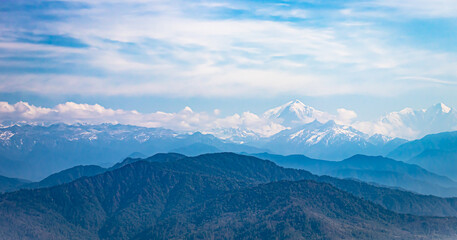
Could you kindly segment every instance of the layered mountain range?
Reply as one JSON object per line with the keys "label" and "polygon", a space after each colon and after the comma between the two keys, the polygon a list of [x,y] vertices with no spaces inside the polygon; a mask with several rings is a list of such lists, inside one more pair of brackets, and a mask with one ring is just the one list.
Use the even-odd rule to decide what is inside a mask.
{"label": "layered mountain range", "polygon": [[342,161],[329,161],[314,159],[301,155],[290,155],[286,156],[263,153],[252,155],[263,159],[267,159],[272,161],[281,166],[306,170],[318,175],[326,175],[339,178],[356,179],[378,185],[391,187],[428,195],[428,194],[445,197],[453,197],[457,196],[457,183],[449,178],[429,171],[417,165],[378,156],[355,155]]}
{"label": "layered mountain range", "polygon": [[457,181],[457,132],[443,132],[443,133],[427,135],[424,138],[409,142],[402,145],[387,155],[390,157],[410,163],[419,165],[429,170],[449,177]]}
{"label": "layered mountain range", "polygon": [[286,154],[304,154],[314,158],[340,160],[356,154],[366,154],[370,155],[387,154],[391,150],[405,141],[398,139],[393,140],[388,138],[375,136],[370,137],[350,127],[338,125],[331,121],[324,124],[315,121],[296,128],[283,131],[271,137],[246,142],[242,144],[221,139],[209,134],[203,134],[198,132],[190,134],[181,134],[167,129],[105,124],[99,125],[74,125],[56,124],[48,126],[16,125],[6,128],[0,129],[0,133],[3,137],[0,141],[0,174],[9,177],[39,180],[55,172],[78,165],[94,165],[109,166],[134,152],[138,152],[145,155],[150,155],[161,152],[176,152],[193,156],[204,153],[223,152],[240,152],[253,153],[266,152]]}
{"label": "layered mountain range", "polygon": [[455,111],[442,104],[418,111],[409,109],[387,115],[377,122],[345,124],[332,115],[305,105],[297,100],[267,111],[262,117],[283,126],[284,130],[270,136],[264,136],[251,129],[219,128],[213,134],[175,132],[169,129],[107,124],[93,125],[80,124],[26,125],[16,124],[0,128],[0,176],[0,202],[0,236],[4,239],[280,239],[457,239],[457,132],[442,132],[411,141],[393,137],[390,131],[398,133],[400,129],[405,130],[405,136],[421,136],[430,132],[452,130],[455,125]]}
{"label": "layered mountain range", "polygon": [[151,155],[155,153],[173,151],[193,155],[197,155],[202,153],[226,151],[231,152],[258,152],[263,150],[257,148],[222,140],[210,135],[198,133],[186,134],[179,134],[171,130],[159,128],[148,128],[135,126],[106,124],[96,125],[77,125],[55,124],[48,126],[16,125],[0,129],[0,135],[3,136],[0,141],[0,175],[35,180],[41,179],[55,172],[78,165],[87,165],[94,164],[104,166],[110,166],[134,152],[139,152],[146,155]]}
{"label": "layered mountain range", "polygon": [[[254,153],[266,152],[285,155],[302,154],[312,158],[328,160],[342,160],[357,154],[386,156],[408,140],[389,136],[390,129],[399,128],[418,136],[430,132],[453,129],[457,122],[456,112],[443,104],[438,104],[428,109],[422,110],[407,109],[386,115],[377,122],[366,123],[356,122],[351,125],[343,125],[335,115],[319,111],[296,100],[264,112],[263,118],[283,125],[285,129],[271,136],[265,137],[251,129],[229,128],[221,128],[210,131],[214,134],[190,133],[180,133],[169,129],[107,124],[95,125],[79,124],[75,125],[57,124],[40,126],[36,125],[16,125],[0,128],[0,174],[8,177],[38,180],[58,171],[81,164],[108,166],[134,152],[149,155],[160,152],[175,152],[191,155],[224,151]],[[429,149],[417,159],[436,158],[437,154],[446,159],[454,159],[453,151],[436,153],[436,149]],[[433,165],[422,164],[422,160],[411,160],[412,163],[420,164],[427,169]],[[450,171],[446,172],[435,169],[431,170],[450,177]],[[399,161],[406,158],[392,156]],[[374,133],[378,130],[387,134]]]}
{"label": "layered mountain range", "polygon": [[448,199],[430,196],[425,196],[403,191],[375,186],[358,181],[316,176],[306,171],[282,168],[269,161],[231,153],[220,153],[189,157],[177,154],[161,154],[145,159],[127,159],[119,165],[94,176],[83,177],[70,182],[52,187],[18,191],[0,195],[0,234],[3,239],[210,239],[411,239],[454,239],[457,235],[457,203],[455,198]]}

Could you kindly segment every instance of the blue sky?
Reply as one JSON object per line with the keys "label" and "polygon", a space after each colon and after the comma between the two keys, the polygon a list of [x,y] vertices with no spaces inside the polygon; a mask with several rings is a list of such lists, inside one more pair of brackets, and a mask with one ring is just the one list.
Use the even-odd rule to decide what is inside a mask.
{"label": "blue sky", "polygon": [[305,1],[147,1],[143,0],[121,1],[94,0],[38,1],[5,0],[0,5],[0,100],[13,104],[22,100],[36,106],[49,107],[68,102],[95,104],[114,109],[135,110],[146,113],[159,111],[177,112],[189,105],[194,111],[211,112],[217,108],[224,117],[247,111],[259,113],[293,99],[299,99],[306,104],[334,114],[339,107],[355,111],[361,120],[371,120],[391,111],[396,111],[406,107],[425,108],[440,101],[456,108],[457,72],[457,3],[453,0],[439,0]]}

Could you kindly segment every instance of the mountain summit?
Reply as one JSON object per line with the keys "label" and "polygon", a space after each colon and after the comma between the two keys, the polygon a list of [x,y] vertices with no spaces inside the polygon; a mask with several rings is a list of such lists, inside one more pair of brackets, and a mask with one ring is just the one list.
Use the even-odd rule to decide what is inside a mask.
{"label": "mountain summit", "polygon": [[315,120],[318,120],[322,122],[327,122],[330,118],[330,114],[317,110],[315,108],[308,106],[304,104],[298,100],[294,100],[275,108],[269,110],[264,113],[264,118],[276,121],[284,126],[293,127],[301,125],[312,122]]}
{"label": "mountain summit", "polygon": [[426,110],[430,112],[434,110],[438,113],[438,112],[445,113],[449,113],[453,110],[451,108],[447,106],[443,103],[439,103],[435,105]]}

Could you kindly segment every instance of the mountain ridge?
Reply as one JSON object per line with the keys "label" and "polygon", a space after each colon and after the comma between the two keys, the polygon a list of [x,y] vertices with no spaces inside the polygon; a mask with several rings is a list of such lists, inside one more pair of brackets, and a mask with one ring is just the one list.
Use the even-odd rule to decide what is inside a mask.
{"label": "mountain ridge", "polygon": [[286,156],[265,153],[251,155],[264,159],[270,160],[281,166],[306,170],[318,175],[326,175],[339,178],[351,178],[388,187],[394,187],[423,194],[430,194],[443,197],[457,197],[457,182],[454,181],[447,177],[438,175],[428,171],[416,165],[409,164],[380,156],[375,157],[362,155],[355,155],[349,158],[339,161],[329,161],[314,159],[301,155],[292,155]]}
{"label": "mountain ridge", "polygon": [[416,164],[426,169],[449,177],[453,179],[457,179],[457,164],[456,166],[457,158],[457,131],[445,132],[428,135],[420,139],[403,144],[388,154],[387,156],[410,163]]}
{"label": "mountain ridge", "polygon": [[[189,148],[195,143],[207,144],[222,151],[245,152],[256,152],[264,150],[244,144],[239,144],[225,141],[208,134],[197,133],[189,134],[179,134],[171,130],[160,128],[149,128],[124,125],[101,124],[97,125],[80,125],[55,124],[48,126],[33,126],[29,125],[8,127],[0,129],[0,135],[9,136],[0,141],[0,174],[10,177],[24,178],[36,181],[56,172],[79,165],[99,165],[105,167],[111,166],[133,152],[140,152],[147,155],[152,155],[156,153]],[[204,153],[205,149],[192,153],[197,155]]]}
{"label": "mountain ridge", "polygon": [[[218,153],[185,158],[167,162],[149,162],[140,160],[117,169],[94,176],[81,178],[75,181],[54,187],[31,190],[26,190],[0,195],[0,231],[5,239],[47,239],[54,238],[77,239],[128,239],[148,233],[151,227],[159,227],[169,218],[180,215],[200,203],[213,199],[226,199],[227,194],[238,195],[239,190],[253,197],[257,189],[265,192],[251,201],[238,197],[253,204],[254,209],[261,207],[256,201],[265,202],[265,196],[285,198],[293,201],[282,201],[285,208],[275,204],[268,208],[267,215],[259,215],[258,225],[253,225],[252,231],[271,228],[259,228],[253,226],[265,226],[265,217],[280,209],[288,209],[296,203],[303,207],[302,212],[290,211],[294,215],[285,215],[291,222],[296,221],[296,226],[309,226],[304,223],[320,221],[308,213],[315,213],[317,204],[323,204],[313,197],[313,193],[339,197],[326,197],[325,208],[333,206],[342,214],[339,218],[332,210],[320,210],[329,223],[338,223],[341,218],[353,224],[365,224],[364,237],[389,236],[378,224],[383,221],[376,212],[380,211],[386,213],[388,227],[404,226],[398,236],[413,238],[424,236],[456,236],[455,218],[420,217],[408,216],[408,221],[400,220],[406,216],[383,209],[369,201],[355,200],[376,211],[363,217],[356,214],[345,204],[339,204],[337,199],[349,203],[354,202],[355,197],[338,189],[345,189],[353,193],[362,192],[379,200],[379,194],[388,198],[387,203],[392,203],[395,198],[393,194],[410,194],[402,191],[385,189],[353,181],[315,176],[306,171],[282,168],[269,161],[231,153]],[[436,208],[441,207],[435,200],[452,202],[457,200],[434,198],[411,194],[414,199],[428,199],[436,202],[430,205],[413,204],[414,208],[405,208],[402,204],[410,205],[408,198],[404,197],[396,203],[401,211],[417,211],[426,206]],[[340,227],[338,236],[350,234],[351,228]],[[180,229],[186,232],[191,225],[181,225],[179,223],[171,229]],[[311,234],[310,229],[296,229],[298,234]],[[331,239],[336,238],[329,229],[322,229]],[[167,233],[168,228],[164,226],[153,231]],[[209,204],[207,210],[218,210],[222,208]],[[276,229],[277,234],[287,234],[287,229]],[[226,207],[239,207],[250,210],[240,203]],[[290,195],[280,192],[290,188],[297,190],[289,191]],[[219,214],[213,213],[211,218],[218,219]],[[289,182],[269,183],[288,179]],[[367,217],[371,218],[370,222],[361,221]],[[307,199],[304,192],[312,192]],[[426,223],[428,227],[424,229],[421,223]],[[303,182],[291,182],[289,181],[308,180]],[[349,213],[356,216],[350,218]]]}

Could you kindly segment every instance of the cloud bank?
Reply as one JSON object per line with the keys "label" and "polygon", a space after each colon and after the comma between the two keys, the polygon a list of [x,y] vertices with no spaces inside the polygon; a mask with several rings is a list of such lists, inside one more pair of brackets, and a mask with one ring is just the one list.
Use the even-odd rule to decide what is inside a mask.
{"label": "cloud bank", "polygon": [[181,132],[193,132],[197,131],[210,132],[214,129],[227,128],[233,128],[248,129],[254,132],[260,136],[269,136],[286,128],[280,125],[262,118],[251,112],[246,112],[225,117],[218,117],[219,113],[217,109],[212,113],[200,112],[194,112],[190,107],[186,107],[180,111],[175,113],[156,112],[152,113],[140,113],[137,111],[128,111],[120,109],[115,109],[106,108],[100,105],[79,104],[72,102],[67,102],[56,106],[52,108],[37,107],[26,102],[19,102],[15,104],[10,104],[6,102],[0,102],[0,122],[36,124],[45,124],[60,123],[73,124],[77,123],[90,124],[100,124],[104,123],[132,125],[155,128],[160,127],[170,129]]}

